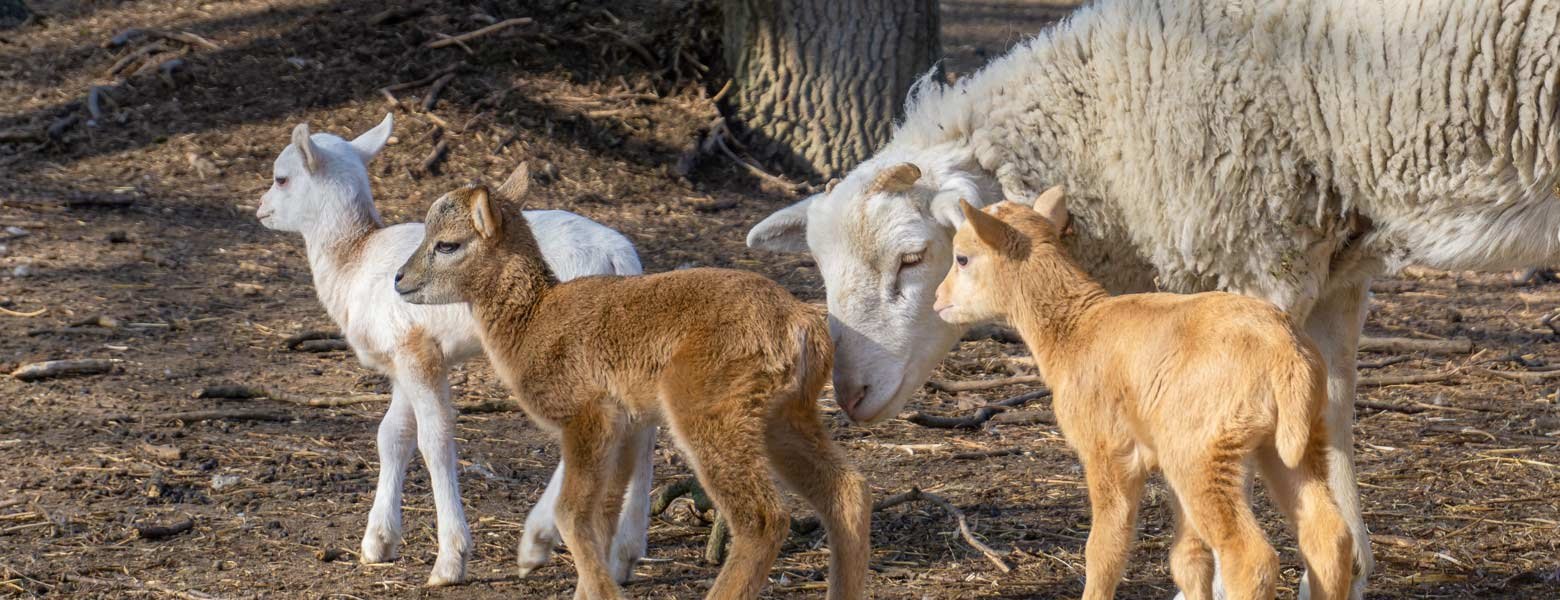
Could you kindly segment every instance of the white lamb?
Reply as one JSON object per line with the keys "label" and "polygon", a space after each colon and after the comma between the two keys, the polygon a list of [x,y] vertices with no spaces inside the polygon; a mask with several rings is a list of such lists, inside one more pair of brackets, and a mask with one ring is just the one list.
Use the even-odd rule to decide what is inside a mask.
{"label": "white lamb", "polygon": [[[1358,544],[1355,598],[1360,598],[1372,564],[1353,471],[1352,428],[1357,346],[1372,278],[1411,263],[1450,269],[1501,269],[1551,263],[1560,257],[1560,201],[1555,194],[1560,144],[1560,0],[1273,0],[1100,0],[952,87],[922,80],[891,142],[831,190],[776,212],[749,232],[751,247],[812,251],[823,276],[837,340],[835,391],[843,408],[860,421],[893,417],[919,388],[960,331],[940,323],[932,310],[934,289],[950,265],[949,237],[961,220],[960,198],[981,206],[1008,198],[1022,201],[1053,185],[1065,185],[1073,200],[1072,254],[1117,293],[1159,286],[1170,291],[1229,290],[1264,298],[1285,308],[1320,346],[1328,363],[1331,485]],[[908,189],[865,193],[880,172],[907,162],[922,173]]]}
{"label": "white lamb", "polygon": [[[448,368],[482,353],[478,333],[466,304],[422,306],[405,303],[393,289],[394,274],[424,237],[421,222],[385,227],[373,203],[366,164],[383,148],[391,134],[393,119],[388,114],[380,125],[349,142],[330,133],[310,135],[306,124],[295,127],[291,142],[275,160],[273,185],[264,195],[256,216],[269,229],[302,233],[318,297],[364,365],[392,378],[392,400],[377,434],[381,471],[362,545],[361,561],[371,564],[395,559],[402,539],[401,494],[415,439],[429,472],[437,514],[439,554],[427,584],[433,586],[462,583],[472,543],[459,492],[454,412],[447,378]],[[642,268],[632,244],[617,231],[563,210],[526,211],[526,215],[550,269],[562,280],[597,274],[639,275]],[[625,581],[646,547],[654,432],[639,454],[611,551],[610,567],[618,581]],[[548,561],[559,538],[554,516],[562,467],[561,462],[542,498],[527,519],[519,551],[521,576]]]}

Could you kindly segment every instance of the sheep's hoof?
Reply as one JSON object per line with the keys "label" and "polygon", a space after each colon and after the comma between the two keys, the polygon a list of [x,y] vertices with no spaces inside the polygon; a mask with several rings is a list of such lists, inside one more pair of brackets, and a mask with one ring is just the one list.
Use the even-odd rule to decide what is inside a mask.
{"label": "sheep's hoof", "polygon": [[536,569],[546,565],[551,560],[554,545],[550,541],[540,537],[525,536],[522,540],[518,553],[519,576],[523,578]]}
{"label": "sheep's hoof", "polygon": [[365,537],[361,546],[360,562],[364,564],[381,564],[393,562],[398,558],[398,548],[399,544],[386,541],[382,536],[370,534]]}
{"label": "sheep's hoof", "polygon": [[427,587],[440,587],[464,584],[465,575],[464,569],[460,567],[450,568],[442,568],[437,565],[427,581]]}

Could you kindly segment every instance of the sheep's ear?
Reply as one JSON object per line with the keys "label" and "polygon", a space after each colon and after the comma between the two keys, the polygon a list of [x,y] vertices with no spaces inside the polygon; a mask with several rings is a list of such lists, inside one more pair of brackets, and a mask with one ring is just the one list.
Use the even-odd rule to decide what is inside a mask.
{"label": "sheep's ear", "polygon": [[382,150],[390,138],[393,128],[393,114],[387,114],[380,124],[351,141],[350,144],[360,157],[364,163],[368,162]]}
{"label": "sheep's ear", "polygon": [[879,193],[902,193],[910,190],[923,174],[918,166],[912,163],[904,162],[889,167],[881,171],[863,193],[864,197]]}
{"label": "sheep's ear", "polygon": [[522,161],[512,172],[497,190],[498,197],[511,202],[518,202],[526,197],[530,183],[528,163]]}
{"label": "sheep's ear", "polygon": [[959,199],[960,208],[967,222],[972,228],[980,241],[991,248],[1001,250],[1010,247],[1015,238],[1015,232],[1011,227],[996,217],[974,207],[964,200]]}
{"label": "sheep's ear", "polygon": [[747,245],[752,248],[778,252],[807,252],[806,233],[809,205],[823,193],[807,198],[773,213],[751,229],[746,240]]}
{"label": "sheep's ear", "polygon": [[311,173],[317,173],[319,165],[318,160],[319,150],[312,141],[307,123],[301,123],[293,129],[291,142],[299,151],[303,157],[306,169]]}
{"label": "sheep's ear", "polygon": [[1064,187],[1059,184],[1046,190],[1035,199],[1033,206],[1035,211],[1052,224],[1058,233],[1065,230],[1069,222],[1069,215],[1066,204],[1066,196]]}
{"label": "sheep's ear", "polygon": [[468,197],[470,202],[469,209],[473,226],[479,236],[485,239],[489,239],[496,236],[501,226],[499,211],[495,210],[490,199],[488,191],[485,187],[477,187]]}

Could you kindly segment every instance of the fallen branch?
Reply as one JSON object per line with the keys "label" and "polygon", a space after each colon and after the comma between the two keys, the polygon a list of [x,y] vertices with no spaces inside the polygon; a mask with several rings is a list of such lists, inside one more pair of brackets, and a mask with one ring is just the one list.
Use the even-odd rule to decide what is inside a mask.
{"label": "fallen branch", "polygon": [[1474,373],[1515,381],[1531,383],[1541,382],[1560,377],[1560,369],[1540,371],[1502,371],[1478,368],[1473,370]]}
{"label": "fallen branch", "polygon": [[189,530],[193,528],[194,522],[187,518],[183,520],[169,525],[135,525],[134,528],[140,538],[147,540],[159,540],[174,536]]}
{"label": "fallen branch", "polygon": [[490,34],[510,27],[530,24],[534,20],[530,18],[511,18],[467,33],[446,37],[426,43],[424,47],[434,49],[447,47],[453,45],[458,45],[476,38]]}
{"label": "fallen branch", "polygon": [[991,419],[991,423],[1002,425],[1056,425],[1055,415],[1050,411],[1042,410],[1034,410],[1030,411],[1011,411],[998,414]]}
{"label": "fallen branch", "polygon": [[951,393],[984,390],[1020,384],[1044,384],[1044,379],[1037,375],[1021,375],[1006,378],[982,380],[946,381],[933,379],[928,381],[927,386],[939,391]]}
{"label": "fallen branch", "polygon": [[672,483],[668,484],[653,494],[650,507],[652,516],[657,516],[665,512],[676,499],[686,495],[692,499],[696,510],[701,514],[714,508],[713,503],[705,493],[695,477],[686,477]]}
{"label": "fallen branch", "polygon": [[437,71],[427,76],[420,79],[408,82],[398,83],[381,88],[381,92],[395,92],[418,88],[431,83],[448,74],[455,73],[465,66],[463,64],[457,64]]}
{"label": "fallen branch", "polygon": [[952,454],[951,460],[973,460],[1016,455],[1020,455],[1024,453],[1024,449],[1020,448],[1006,448],[984,451]]}
{"label": "fallen branch", "polygon": [[423,171],[427,173],[436,175],[439,173],[438,168],[440,164],[447,155],[449,148],[447,140],[441,140],[435,146],[430,153],[424,160],[421,165]]}
{"label": "fallen branch", "polygon": [[1473,349],[1473,343],[1466,339],[1440,340],[1432,340],[1409,338],[1386,338],[1364,337],[1360,340],[1358,350],[1362,352],[1394,352],[1405,353],[1418,352],[1456,354],[1464,354],[1471,353]]}
{"label": "fallen branch", "polygon": [[25,382],[29,382],[58,377],[71,376],[98,375],[112,372],[119,361],[111,359],[67,359],[24,364],[10,374],[17,379]]}
{"label": "fallen branch", "polygon": [[296,345],[293,349],[300,352],[312,352],[310,353],[341,351],[346,351],[351,349],[350,345],[347,341],[340,339],[317,339],[304,341]]}
{"label": "fallen branch", "polygon": [[1023,405],[1030,401],[1050,395],[1050,390],[1042,389],[983,406],[973,414],[961,417],[950,417],[934,415],[918,412],[907,418],[909,422],[926,427],[944,429],[976,429],[999,414],[1007,409]]}
{"label": "fallen branch", "polygon": [[56,120],[47,128],[46,133],[47,137],[52,140],[57,140],[62,139],[65,133],[80,121],[80,116],[76,114],[70,114]]}
{"label": "fallen branch", "polygon": [[432,83],[423,101],[422,105],[423,111],[432,111],[439,97],[443,90],[455,77],[457,73],[451,72],[440,77]]}
{"label": "fallen branch", "polygon": [[1409,373],[1397,375],[1388,375],[1358,378],[1356,387],[1367,387],[1429,383],[1444,381],[1458,374],[1459,370],[1450,371]]}
{"label": "fallen branch", "polygon": [[647,66],[654,67],[660,66],[652,53],[642,45],[632,39],[626,34],[612,29],[586,24],[584,28],[593,32],[604,33],[613,37],[621,44],[637,55],[646,62]]}
{"label": "fallen branch", "polygon": [[39,316],[45,313],[49,309],[45,308],[40,308],[34,311],[26,312],[15,311],[4,307],[0,307],[0,314],[16,317],[27,318]]}
{"label": "fallen branch", "polygon": [[316,340],[338,340],[342,339],[342,335],[338,331],[328,330],[307,330],[288,337],[283,340],[283,344],[285,348],[291,350],[295,349],[304,342]]}
{"label": "fallen branch", "polygon": [[132,579],[127,581],[99,579],[75,574],[64,574],[64,579],[79,583],[101,586],[116,589],[129,589],[143,592],[156,592],[184,600],[216,600],[216,597],[195,591],[185,591],[173,589],[159,584],[151,583],[145,583]]}
{"label": "fallen branch", "polygon": [[103,418],[104,422],[118,421],[123,422],[161,420],[175,420],[187,422],[192,422],[210,420],[241,420],[283,422],[289,422],[294,419],[290,414],[267,411],[253,410],[204,410],[142,415],[115,415]]}
{"label": "fallen branch", "polygon": [[1411,360],[1411,357],[1399,355],[1390,357],[1377,361],[1357,362],[1357,370],[1375,369],[1398,364]]}
{"label": "fallen branch", "polygon": [[719,565],[723,563],[729,541],[729,527],[724,517],[718,516],[711,528],[709,536],[706,541],[706,546],[704,556],[705,563],[711,565]]}
{"label": "fallen branch", "polygon": [[237,385],[215,385],[203,388],[192,393],[192,399],[264,399],[311,407],[335,407],[366,403],[389,402],[389,394],[364,394],[341,397],[327,397],[305,398],[286,393],[269,387]]}
{"label": "fallen branch", "polygon": [[148,30],[146,34],[168,40],[177,41],[193,46],[198,46],[203,47],[209,50],[220,50],[221,46],[203,37],[193,33],[182,31],[177,31],[173,32],[157,30]]}
{"label": "fallen branch", "polygon": [[968,525],[965,515],[945,499],[935,494],[922,491],[921,496],[925,499],[939,506],[957,521],[961,535],[968,544],[979,551],[1003,573],[1010,573],[1011,569],[996,551],[975,538]]}
{"label": "fallen branch", "polygon": [[422,14],[428,9],[424,6],[391,8],[376,14],[368,19],[368,24],[372,26],[377,26],[394,24]]}

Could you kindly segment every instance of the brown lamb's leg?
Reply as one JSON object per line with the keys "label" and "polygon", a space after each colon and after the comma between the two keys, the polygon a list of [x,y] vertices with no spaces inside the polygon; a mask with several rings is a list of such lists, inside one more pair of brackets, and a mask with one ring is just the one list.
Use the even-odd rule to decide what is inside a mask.
{"label": "brown lamb's leg", "polygon": [[611,455],[615,453],[619,435],[597,404],[588,401],[562,428],[562,451],[565,468],[563,487],[558,504],[558,522],[560,534],[571,554],[579,577],[575,595],[575,600],[614,600],[620,597],[618,588],[604,562],[608,537],[601,507],[612,494],[607,492]]}

